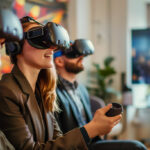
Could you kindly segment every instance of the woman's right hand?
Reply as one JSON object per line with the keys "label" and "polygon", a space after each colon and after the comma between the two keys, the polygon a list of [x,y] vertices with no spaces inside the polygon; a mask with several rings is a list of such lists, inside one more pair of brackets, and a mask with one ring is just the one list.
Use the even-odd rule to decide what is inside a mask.
{"label": "woman's right hand", "polygon": [[112,104],[110,104],[100,109],[98,109],[94,115],[93,120],[89,122],[89,123],[84,126],[84,127],[86,130],[90,138],[93,138],[97,136],[101,136],[106,134],[110,132],[115,125],[121,120],[122,115],[118,115],[113,117],[108,117],[105,115],[108,110],[112,107]]}

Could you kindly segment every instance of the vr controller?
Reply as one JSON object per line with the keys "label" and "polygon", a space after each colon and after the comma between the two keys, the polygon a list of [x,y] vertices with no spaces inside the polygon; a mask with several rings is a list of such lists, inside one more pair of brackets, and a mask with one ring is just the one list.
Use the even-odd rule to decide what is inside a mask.
{"label": "vr controller", "polygon": [[118,115],[122,113],[123,113],[123,108],[121,104],[117,103],[112,103],[112,108],[110,108],[110,109],[106,114],[106,116],[111,117]]}
{"label": "vr controller", "polygon": [[[41,50],[42,49],[47,49],[51,47],[52,46],[57,46],[55,47],[63,49],[67,48],[67,50],[70,46],[70,41],[68,33],[62,26],[52,22],[48,22],[45,26],[38,25],[40,26],[32,28],[29,31],[25,32],[24,33],[24,39],[27,39],[28,42],[31,46]],[[6,42],[6,54],[9,55],[17,54],[21,52],[22,47],[18,45],[20,44],[16,42]],[[26,16],[25,20],[27,18]],[[32,20],[34,20],[33,18]]]}
{"label": "vr controller", "polygon": [[0,38],[5,38],[6,41],[14,41],[18,40],[17,41],[22,39],[23,37],[23,33],[21,24],[19,20],[15,14],[13,13],[11,9],[13,1],[11,0],[1,0],[0,9]]}

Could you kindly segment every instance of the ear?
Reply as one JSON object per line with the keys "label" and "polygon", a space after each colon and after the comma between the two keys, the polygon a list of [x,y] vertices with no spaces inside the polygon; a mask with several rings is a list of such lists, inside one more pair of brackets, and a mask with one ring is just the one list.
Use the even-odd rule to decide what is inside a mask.
{"label": "ear", "polygon": [[61,57],[56,57],[54,60],[54,62],[56,66],[57,67],[61,68],[64,67],[64,59]]}

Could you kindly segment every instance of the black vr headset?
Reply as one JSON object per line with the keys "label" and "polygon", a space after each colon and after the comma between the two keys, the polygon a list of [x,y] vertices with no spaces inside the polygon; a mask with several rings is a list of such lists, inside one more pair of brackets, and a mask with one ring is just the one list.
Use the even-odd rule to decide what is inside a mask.
{"label": "black vr headset", "polygon": [[11,8],[12,4],[13,1],[11,0],[1,0],[0,5],[0,38],[5,38],[6,41],[12,41],[17,40],[17,41],[22,39],[23,37],[23,33],[21,24],[19,20],[16,15],[12,12]]}
{"label": "black vr headset", "polygon": [[[39,23],[32,18],[27,16],[28,17],[24,17],[21,21],[22,23],[29,22],[33,21],[39,24],[40,24],[40,26],[34,27],[29,30],[30,31],[24,32],[24,39],[27,39],[28,42],[31,46],[41,50],[42,49],[47,49],[51,47],[52,46],[58,48],[64,49],[68,49],[70,46],[70,41],[68,33],[62,26],[52,22],[49,22],[45,25],[44,26]],[[15,55],[20,53],[22,48],[21,47],[19,44],[23,42],[18,43],[14,42],[7,42],[6,45],[6,51],[7,55],[11,55],[15,54]]]}
{"label": "black vr headset", "polygon": [[76,58],[83,55],[85,56],[90,55],[94,53],[94,47],[91,41],[90,40],[82,39],[78,39],[74,41],[70,48],[64,51],[64,55],[69,58]]}
{"label": "black vr headset", "polygon": [[27,32],[24,33],[25,40],[26,39],[27,39],[30,45],[36,48],[41,49],[46,49],[53,45],[54,46],[61,48],[69,48],[70,46],[69,40],[69,36],[67,32],[62,26],[52,22],[48,22],[45,26],[41,27],[37,27],[33,28]]}

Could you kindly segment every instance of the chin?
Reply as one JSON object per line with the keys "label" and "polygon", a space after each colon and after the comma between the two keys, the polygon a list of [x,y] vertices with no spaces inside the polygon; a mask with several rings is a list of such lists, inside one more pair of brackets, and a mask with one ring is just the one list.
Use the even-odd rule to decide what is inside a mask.
{"label": "chin", "polygon": [[45,65],[45,68],[54,68],[54,64],[52,62],[51,64]]}

